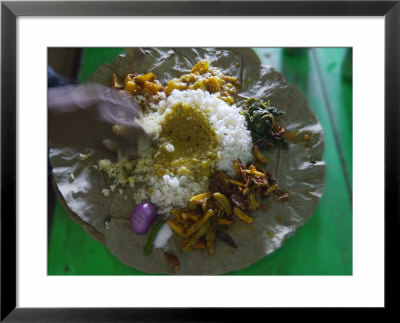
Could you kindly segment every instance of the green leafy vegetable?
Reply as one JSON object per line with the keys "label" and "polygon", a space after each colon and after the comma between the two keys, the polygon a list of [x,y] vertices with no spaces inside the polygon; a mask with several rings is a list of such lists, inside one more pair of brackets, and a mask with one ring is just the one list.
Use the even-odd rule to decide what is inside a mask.
{"label": "green leafy vegetable", "polygon": [[283,148],[287,150],[288,144],[284,137],[285,129],[284,127],[276,123],[276,117],[284,113],[280,111],[277,108],[270,105],[270,101],[264,101],[260,99],[250,98],[244,102],[242,108],[244,109],[242,113],[246,118],[248,130],[251,131],[252,138],[254,143],[260,145],[263,149],[274,148]]}
{"label": "green leafy vegetable", "polygon": [[154,241],[158,233],[162,226],[165,222],[163,221],[159,221],[155,222],[150,231],[148,239],[146,244],[144,250],[146,256],[150,255],[152,250]]}

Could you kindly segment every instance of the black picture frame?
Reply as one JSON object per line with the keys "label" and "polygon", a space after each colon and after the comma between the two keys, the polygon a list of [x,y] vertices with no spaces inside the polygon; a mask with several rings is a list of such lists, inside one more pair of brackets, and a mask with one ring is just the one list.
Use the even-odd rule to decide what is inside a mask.
{"label": "black picture frame", "polygon": [[[395,296],[389,292],[398,286],[398,275],[394,261],[398,258],[399,228],[399,155],[400,63],[400,0],[394,1],[127,1],[116,1],[94,2],[20,1],[5,1],[1,3],[1,236],[1,321],[8,322],[79,322],[94,321],[98,322],[155,321],[159,322],[164,321],[184,322],[189,321],[237,321],[237,309],[215,309],[211,310],[176,308],[169,309],[139,308],[122,309],[114,308],[17,308],[16,273],[16,212],[17,208],[16,183],[16,101],[16,35],[16,20],[18,16],[382,16],[385,20],[385,186],[385,310],[396,308]],[[371,188],[371,194],[378,188]]]}

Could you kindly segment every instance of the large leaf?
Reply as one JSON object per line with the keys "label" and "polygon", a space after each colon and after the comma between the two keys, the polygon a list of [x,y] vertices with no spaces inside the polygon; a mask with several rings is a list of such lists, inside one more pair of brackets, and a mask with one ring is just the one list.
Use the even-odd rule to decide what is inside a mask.
{"label": "large leaf", "polygon": [[[268,170],[272,171],[280,186],[290,192],[290,199],[284,203],[277,203],[271,197],[263,202],[270,208],[266,214],[262,209],[253,213],[254,222],[250,225],[240,221],[234,223],[229,233],[239,246],[236,250],[219,241],[216,245],[216,256],[209,256],[205,250],[182,251],[180,245],[181,238],[174,236],[170,239],[164,249],[154,249],[150,256],[145,256],[143,250],[148,236],[134,234],[129,228],[129,216],[135,205],[132,199],[132,189],[128,189],[121,194],[117,191],[106,197],[101,193],[106,184],[106,179],[99,173],[93,172],[80,161],[79,151],[72,147],[67,148],[51,147],[50,159],[53,166],[55,183],[60,197],[69,213],[91,236],[104,243],[117,258],[127,265],[148,273],[197,274],[219,274],[246,267],[274,251],[301,226],[311,217],[324,190],[325,164],[322,159],[324,144],[323,130],[317,118],[310,108],[307,99],[296,87],[287,84],[283,76],[271,67],[261,65],[257,56],[251,49],[243,48],[224,49],[206,48],[134,48],[125,50],[127,55],[116,57],[112,64],[104,64],[89,78],[88,82],[96,82],[109,86],[112,72],[117,73],[121,77],[133,72],[146,73],[152,71],[162,83],[188,72],[195,63],[202,59],[208,59],[213,67],[217,67],[226,74],[238,77],[241,84],[241,91],[238,96],[238,101],[251,97],[269,99],[272,105],[284,112],[282,118],[288,131],[312,132],[311,143],[290,143],[288,150],[276,151],[267,155],[269,159]],[[180,263],[179,269],[175,270],[169,265],[162,251],[167,251],[176,255]],[[74,181],[69,175],[74,173]]]}

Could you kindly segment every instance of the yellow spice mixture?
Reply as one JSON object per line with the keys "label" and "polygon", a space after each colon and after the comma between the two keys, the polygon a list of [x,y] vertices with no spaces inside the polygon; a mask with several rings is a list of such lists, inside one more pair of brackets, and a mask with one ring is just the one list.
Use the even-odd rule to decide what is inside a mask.
{"label": "yellow spice mixture", "polygon": [[155,156],[155,168],[157,173],[162,176],[169,171],[177,175],[192,175],[195,177],[209,176],[212,168],[212,161],[216,159],[216,155],[217,139],[215,133],[211,128],[208,120],[206,116],[198,110],[189,105],[178,104],[173,107],[171,112],[166,116],[162,126],[162,130],[160,134],[159,149]]}
{"label": "yellow spice mixture", "polygon": [[236,77],[225,75],[217,68],[211,67],[209,61],[205,59],[195,64],[189,73],[185,74],[178,78],[174,78],[168,81],[167,85],[164,87],[152,72],[145,74],[127,74],[123,80],[114,73],[112,75],[112,87],[123,89],[135,97],[144,96],[149,101],[154,101],[158,102],[161,98],[156,96],[161,93],[169,96],[174,89],[179,91],[200,89],[212,93],[218,93],[218,97],[231,106],[234,102],[234,98],[240,90],[240,84]]}
{"label": "yellow spice mixture", "polygon": [[187,89],[192,90],[200,89],[204,91],[208,91],[210,93],[219,93],[219,98],[223,100],[231,106],[234,102],[234,97],[238,92],[240,88],[240,85],[236,77],[224,75],[219,69],[210,67],[208,60],[201,60],[192,68],[191,73],[182,75],[180,78],[174,78],[169,81],[165,89],[167,96],[175,89],[182,91]]}

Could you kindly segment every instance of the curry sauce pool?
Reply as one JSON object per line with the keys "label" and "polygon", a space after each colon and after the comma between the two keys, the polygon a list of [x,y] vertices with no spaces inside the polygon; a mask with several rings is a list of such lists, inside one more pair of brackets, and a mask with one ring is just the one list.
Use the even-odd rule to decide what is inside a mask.
{"label": "curry sauce pool", "polygon": [[209,176],[211,172],[212,161],[216,159],[216,152],[217,142],[216,135],[205,115],[190,105],[177,104],[165,118],[160,136],[160,146],[162,147],[157,154],[155,167],[158,175],[163,175],[170,172],[176,175],[183,174],[187,175],[192,174],[195,178],[203,176]]}

